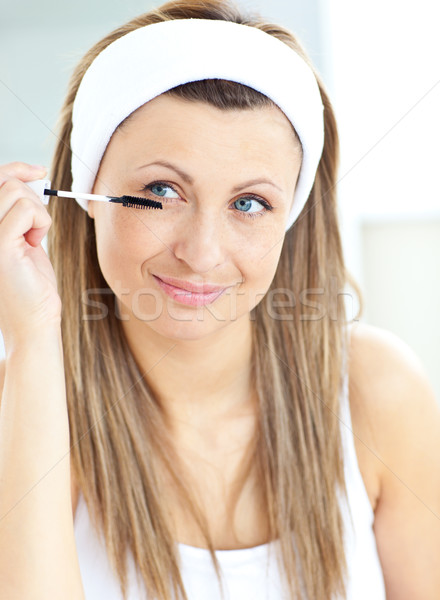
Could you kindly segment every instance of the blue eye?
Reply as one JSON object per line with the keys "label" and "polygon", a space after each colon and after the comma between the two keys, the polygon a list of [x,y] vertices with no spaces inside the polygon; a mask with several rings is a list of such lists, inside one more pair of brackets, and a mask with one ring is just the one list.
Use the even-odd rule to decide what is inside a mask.
{"label": "blue eye", "polygon": [[[150,191],[155,195],[161,198],[178,198],[179,196],[171,186],[162,182],[156,182],[151,184],[147,185],[143,188],[143,191]],[[175,196],[166,196],[167,188],[173,192],[174,192]]]}
{"label": "blue eye", "polygon": [[[261,198],[259,198],[252,196],[246,196],[235,201],[234,204],[239,207],[245,209],[238,211],[244,213],[246,217],[259,217],[269,210],[273,210],[272,206],[267,202]],[[253,201],[263,207],[263,210],[251,210],[250,206],[251,208]]]}

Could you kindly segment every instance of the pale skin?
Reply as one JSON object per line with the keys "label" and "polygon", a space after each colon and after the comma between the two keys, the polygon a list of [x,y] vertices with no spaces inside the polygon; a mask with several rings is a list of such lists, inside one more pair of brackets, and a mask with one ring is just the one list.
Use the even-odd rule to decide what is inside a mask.
{"label": "pale skin", "polygon": [[[160,96],[143,107],[110,141],[93,192],[156,197],[152,192],[140,192],[143,185],[159,181],[173,186],[177,194],[166,188],[171,200],[160,213],[92,202],[87,210],[95,222],[100,265],[109,286],[115,291],[126,336],[143,373],[147,375],[165,409],[177,451],[205,505],[215,546],[224,549],[253,546],[267,542],[267,528],[260,499],[250,480],[238,505],[233,528],[227,508],[246,448],[255,431],[255,413],[250,375],[251,342],[249,312],[269,287],[276,270],[301,159],[289,122],[276,107],[252,111],[224,112],[208,106]],[[417,357],[399,338],[379,328],[358,324],[353,327],[349,359],[350,403],[355,444],[360,469],[375,516],[374,530],[386,585],[387,600],[437,600],[440,582],[440,414],[431,388]],[[178,304],[156,286],[153,275],[162,275],[191,281],[231,286],[229,292],[214,302],[210,309]],[[167,489],[178,541],[196,546],[202,543],[178,506],[177,498]],[[242,215],[233,202],[254,193],[275,208],[253,219]],[[192,177],[193,183],[184,180],[177,172],[162,166],[138,168],[156,160],[168,160]],[[244,186],[241,191],[232,193],[233,188],[247,181],[263,177],[281,189],[267,183]],[[136,290],[150,287],[157,290],[156,297],[135,295]],[[72,475],[72,508],[75,513],[79,491]],[[148,319],[161,299],[164,308],[157,317]],[[255,200],[251,210],[263,210]]]}

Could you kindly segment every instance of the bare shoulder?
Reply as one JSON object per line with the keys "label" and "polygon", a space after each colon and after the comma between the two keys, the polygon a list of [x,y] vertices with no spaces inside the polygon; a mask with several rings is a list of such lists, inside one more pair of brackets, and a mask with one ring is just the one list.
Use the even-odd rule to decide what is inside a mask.
{"label": "bare shoulder", "polygon": [[349,359],[350,405],[359,426],[363,426],[364,432],[368,431],[373,441],[380,443],[384,451],[386,443],[388,451],[397,450],[398,439],[405,428],[411,428],[415,436],[417,424],[425,426],[431,419],[435,422],[439,414],[439,407],[424,367],[417,355],[404,341],[394,334],[386,330],[362,323],[355,323],[351,329]]}
{"label": "bare shoulder", "polygon": [[374,530],[386,586],[387,598],[403,600],[419,597],[428,600],[436,598],[440,587],[440,408],[422,363],[412,349],[396,335],[379,328],[359,323],[352,326],[349,359],[350,399],[356,448],[360,456],[360,464],[369,478],[377,485]]}
{"label": "bare shoulder", "polygon": [[384,329],[363,323],[357,322],[351,326],[350,363],[357,376],[363,374],[367,377],[374,373],[376,381],[370,381],[373,386],[379,377],[379,385],[386,383],[393,386],[406,384],[410,380],[415,383],[428,383],[424,368],[419,358],[406,342],[391,332]]}

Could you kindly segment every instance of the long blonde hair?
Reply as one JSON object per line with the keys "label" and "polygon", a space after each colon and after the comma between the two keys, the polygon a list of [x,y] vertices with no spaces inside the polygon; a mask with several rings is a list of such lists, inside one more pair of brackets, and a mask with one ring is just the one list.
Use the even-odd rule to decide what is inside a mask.
{"label": "long blonde hair", "polygon": [[[277,271],[269,291],[284,289],[302,302],[293,307],[278,308],[275,320],[269,306],[270,293],[252,310],[253,342],[253,372],[258,402],[258,427],[252,458],[267,511],[270,539],[279,541],[279,562],[291,599],[327,600],[337,594],[344,595],[346,566],[343,543],[343,524],[337,490],[345,493],[342,451],[338,415],[346,338],[344,305],[336,306],[328,290],[342,290],[350,278],[345,269],[338,226],[335,189],[339,156],[337,129],[333,110],[319,75],[315,72],[324,106],[325,142],[313,189],[298,221],[286,234]],[[115,298],[99,269],[93,220],[74,202],[54,201],[48,207],[54,222],[48,235],[49,255],[54,266],[63,305],[62,329],[73,469],[95,527],[103,532],[109,558],[118,576],[124,598],[127,590],[126,556],[131,551],[150,598],[186,598],[175,541],[160,499],[160,469],[166,469],[205,540],[219,575],[219,569],[206,520],[185,481],[180,476],[167,434],[160,404],[133,357],[114,309]],[[109,34],[89,50],[73,72],[59,122],[59,139],[51,168],[52,187],[70,190],[72,107],[81,78],[95,57],[114,40],[142,26],[170,19],[189,18],[222,19],[256,27],[281,40],[311,64],[301,46],[291,32],[256,15],[245,15],[236,5],[224,0],[174,0],[134,19]],[[166,93],[205,102],[223,109],[270,105],[270,99],[241,84],[216,80],[187,83]],[[96,301],[109,309],[106,318],[83,319],[82,292],[96,289]],[[316,316],[317,300],[324,313]]]}

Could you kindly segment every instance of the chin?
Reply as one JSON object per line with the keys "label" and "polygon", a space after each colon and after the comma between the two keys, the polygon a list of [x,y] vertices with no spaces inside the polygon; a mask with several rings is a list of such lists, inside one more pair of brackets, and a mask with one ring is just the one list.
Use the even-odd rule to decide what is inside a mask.
{"label": "chin", "polygon": [[214,334],[230,324],[225,321],[217,321],[212,318],[206,317],[202,320],[198,320],[195,314],[194,319],[190,321],[176,320],[169,319],[166,322],[154,321],[145,324],[159,335],[163,337],[176,342],[181,341],[195,341],[200,340]]}

